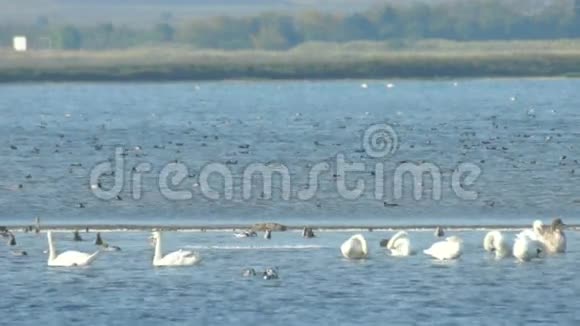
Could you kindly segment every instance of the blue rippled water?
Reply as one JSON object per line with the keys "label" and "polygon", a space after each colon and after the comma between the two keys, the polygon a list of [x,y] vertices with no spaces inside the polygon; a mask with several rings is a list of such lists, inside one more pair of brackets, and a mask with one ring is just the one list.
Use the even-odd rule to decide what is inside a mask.
{"label": "blue rippled water", "polygon": [[[580,79],[396,81],[389,89],[380,81],[367,82],[369,88],[360,88],[361,81],[311,82],[277,82],[18,84],[0,86],[0,225],[31,224],[36,216],[47,224],[222,224],[273,221],[295,225],[308,224],[329,225],[530,224],[533,219],[560,216],[569,224],[579,223],[580,192],[578,151],[580,116]],[[147,243],[146,232],[107,232],[104,238],[124,251],[104,254],[89,268],[65,270],[46,267],[45,235],[17,233],[19,247],[28,251],[29,257],[14,257],[4,245],[0,246],[0,324],[57,326],[85,324],[98,325],[291,325],[464,324],[499,325],[544,324],[578,325],[579,286],[575,276],[579,268],[578,233],[568,230],[569,253],[524,264],[508,259],[496,262],[482,252],[482,231],[458,232],[465,240],[465,255],[458,261],[441,265],[421,255],[400,259],[388,257],[377,245],[389,232],[366,232],[373,249],[369,260],[352,262],[342,259],[337,248],[351,233],[322,232],[317,239],[303,240],[297,232],[275,233],[273,239],[235,239],[229,232],[168,233],[166,248],[194,248],[205,257],[201,265],[190,268],[156,269],[151,267],[152,250]],[[392,183],[396,169],[406,163],[431,163],[442,172],[441,199],[432,200],[433,182],[426,178],[422,199],[413,199],[414,181],[405,178],[402,198],[395,198]],[[119,196],[108,201],[95,197],[89,181],[90,172],[101,163],[115,160],[115,148],[123,148],[123,181]],[[274,179],[272,200],[262,194],[259,179],[253,179],[250,198],[243,199],[243,170],[253,163],[286,165],[292,178],[286,185]],[[396,151],[382,157],[370,157],[361,141],[369,126],[386,122],[397,134]],[[464,163],[477,165],[483,173],[465,189],[478,193],[474,200],[461,199],[450,185],[454,169]],[[233,185],[225,187],[218,177],[207,182],[221,197],[211,200],[200,191],[200,172],[210,163],[223,164],[232,173]],[[282,279],[272,282],[241,278],[242,268],[262,268],[278,265]],[[314,198],[300,201],[299,192],[308,188],[311,167],[325,161],[332,169],[320,174]],[[172,161],[187,167],[185,179],[168,187],[160,172]],[[337,181],[344,178],[349,188],[362,180],[366,190],[355,201],[339,195]],[[365,171],[336,176],[337,155],[364,165]],[[72,242],[68,233],[57,235],[59,249],[96,250],[90,241]],[[142,163],[151,164],[151,171],[144,173],[139,199],[134,199],[132,169]],[[411,232],[412,241],[417,249],[427,248],[434,239],[431,232]],[[385,196],[376,196],[377,164],[384,164]],[[191,198],[169,201],[163,190],[191,192]],[[99,179],[102,189],[114,188],[116,175],[107,174]],[[289,199],[282,199],[281,192],[290,185]],[[232,199],[223,198],[231,189]]]}
{"label": "blue rippled water", "polygon": [[[17,234],[20,247],[29,251],[30,257],[12,257],[2,245],[0,253],[0,312],[4,321],[12,325],[37,325],[58,326],[83,324],[102,325],[190,325],[194,324],[215,325],[302,325],[306,324],[335,325],[419,324],[432,325],[521,325],[526,324],[549,325],[577,325],[580,321],[578,309],[580,288],[576,275],[579,268],[578,233],[568,232],[569,253],[527,263],[517,263],[512,259],[497,261],[484,253],[481,247],[483,232],[457,232],[465,241],[465,252],[460,260],[448,263],[435,262],[422,255],[395,258],[388,256],[378,245],[379,240],[391,234],[383,232],[365,233],[371,247],[370,259],[363,261],[349,261],[342,259],[338,247],[351,233],[319,233],[316,239],[301,239],[299,232],[275,233],[270,241],[261,238],[235,239],[231,233],[166,233],[166,250],[194,247],[204,258],[200,265],[187,268],[160,269],[151,267],[152,251],[147,242],[148,233],[103,233],[104,239],[123,248],[121,252],[104,253],[91,267],[70,270],[46,267],[46,255],[41,252],[46,248],[45,235]],[[93,234],[80,233],[87,241],[80,243],[70,241],[73,234],[57,234],[57,248],[94,251]],[[280,272],[280,280],[245,279],[241,275],[242,268],[252,267],[258,270],[277,265]],[[420,250],[429,246],[435,240],[431,232],[411,232],[410,236],[414,247]]]}
{"label": "blue rippled water", "polygon": [[[299,224],[308,222],[406,224],[437,223],[528,223],[532,217],[564,216],[568,222],[574,222],[579,203],[578,162],[579,89],[580,80],[570,79],[502,80],[428,81],[394,81],[395,87],[388,89],[382,81],[368,82],[368,89],[360,88],[360,81],[320,82],[255,82],[95,84],[29,84],[0,86],[0,136],[3,140],[0,149],[0,203],[2,220],[14,222],[31,221],[35,215],[54,223],[73,221],[147,223],[224,223],[272,220]],[[250,199],[243,199],[242,180],[244,168],[253,163],[278,163],[287,166],[292,177],[290,199],[282,200],[280,182],[275,176],[272,199],[263,198],[258,187],[260,180],[256,179]],[[413,182],[406,179],[402,198],[394,198],[393,180],[396,167],[409,162],[435,164],[442,173],[441,200],[432,200],[430,179],[426,178],[425,191],[420,201],[412,198]],[[126,150],[124,167],[125,177],[119,200],[104,201],[95,197],[89,187],[90,170],[98,164],[113,159],[118,146]],[[368,157],[361,142],[365,128],[376,123],[389,123],[398,135],[398,148],[393,154],[377,158]],[[219,177],[210,178],[210,184],[222,197],[216,200],[202,196],[199,185],[199,173],[209,163],[224,164],[233,174],[232,200],[224,199],[225,189]],[[361,197],[355,200],[344,199],[337,193],[336,158],[339,153],[347,160],[364,164],[365,172],[350,173],[344,176],[347,187],[353,187],[358,179],[364,180],[366,188]],[[188,174],[184,181],[168,188],[191,192],[191,198],[175,201],[165,199],[159,186],[160,172],[167,164],[175,161],[186,165]],[[451,189],[451,172],[462,163],[476,164],[483,173],[468,189],[478,192],[477,200],[462,200]],[[298,200],[298,192],[308,187],[308,176],[312,166],[321,162],[329,163],[331,170],[320,175],[316,196],[308,201]],[[141,163],[151,163],[151,171],[145,174],[139,200],[132,199],[131,169]],[[372,174],[377,163],[384,164],[385,195],[376,200],[374,191],[377,176]],[[108,189],[114,185],[113,176],[103,176],[102,187]]]}

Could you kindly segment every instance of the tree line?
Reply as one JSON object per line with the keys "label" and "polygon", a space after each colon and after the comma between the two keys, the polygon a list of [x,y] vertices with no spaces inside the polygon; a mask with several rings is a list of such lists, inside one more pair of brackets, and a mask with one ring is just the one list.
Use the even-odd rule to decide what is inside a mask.
{"label": "tree line", "polygon": [[404,6],[383,5],[364,12],[345,14],[318,12],[306,12],[297,14],[265,13],[248,17],[237,17],[221,16],[175,23],[169,14],[162,14],[158,22],[148,27],[139,27],[106,23],[90,26],[61,25],[39,16],[35,23],[27,25],[9,25],[0,23],[0,46],[10,47],[13,35],[27,35],[31,47],[35,48],[103,50],[169,44],[183,44],[199,48],[232,50],[237,49],[252,49],[285,50],[309,41],[334,42],[344,42],[364,40],[373,41],[388,41],[426,39],[443,39],[463,41],[472,40],[535,40],[580,37],[580,11],[573,1],[553,1],[549,5],[539,8],[529,7],[526,0],[478,0],[451,2],[435,5],[419,4]]}

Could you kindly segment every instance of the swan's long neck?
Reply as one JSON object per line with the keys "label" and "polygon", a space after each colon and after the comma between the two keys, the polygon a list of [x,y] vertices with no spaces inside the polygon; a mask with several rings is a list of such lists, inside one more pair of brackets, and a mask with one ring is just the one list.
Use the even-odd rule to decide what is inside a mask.
{"label": "swan's long neck", "polygon": [[162,259],[162,238],[160,233],[156,235],[155,247],[154,260],[157,260]]}
{"label": "swan's long neck", "polygon": [[503,234],[502,234],[498,231],[493,240],[493,245],[496,251],[496,255],[502,256],[506,255],[509,251],[509,247],[504,238]]}
{"label": "swan's long neck", "polygon": [[403,238],[407,236],[407,233],[404,231],[400,231],[394,235],[389,241],[387,245],[388,250],[389,249],[393,249],[395,245],[398,240]]}
{"label": "swan's long neck", "polygon": [[544,230],[543,229],[543,223],[541,221],[537,220],[533,223],[533,228],[534,232],[538,235],[542,235]]}
{"label": "swan's long neck", "polygon": [[495,241],[495,232],[492,231],[487,234],[484,239],[484,249],[487,251],[491,251],[497,249],[494,245]]}
{"label": "swan's long neck", "polygon": [[56,248],[55,248],[53,239],[51,233],[48,233],[47,238],[48,236],[49,252],[49,261],[51,261],[55,259],[56,257]]}
{"label": "swan's long neck", "polygon": [[493,240],[493,244],[496,250],[501,250],[505,248],[503,248],[504,242],[503,236],[499,231],[495,233],[494,232]]}

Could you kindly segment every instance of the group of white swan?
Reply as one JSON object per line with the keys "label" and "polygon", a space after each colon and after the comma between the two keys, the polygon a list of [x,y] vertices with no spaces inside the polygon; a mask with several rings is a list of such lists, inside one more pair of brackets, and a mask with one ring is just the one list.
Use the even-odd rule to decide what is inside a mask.
{"label": "group of white swan", "polygon": [[[565,225],[560,218],[553,219],[552,226],[546,226],[539,220],[534,221],[532,228],[522,231],[516,235],[513,244],[509,243],[501,232],[496,230],[488,232],[485,236],[483,242],[483,247],[485,251],[493,253],[497,259],[513,257],[520,261],[529,261],[545,254],[565,253],[566,249],[566,237],[564,231]],[[89,265],[97,259],[101,251],[121,250],[120,248],[106,244],[97,233],[95,244],[100,247],[95,253],[86,253],[70,250],[58,254],[55,245],[52,232],[48,230],[47,235],[49,248],[48,253],[48,266],[59,267],[72,267]],[[195,252],[181,249],[168,254],[163,255],[162,232],[154,231],[151,238],[154,249],[152,265],[157,267],[180,266],[190,266],[201,262],[201,256]],[[434,243],[427,249],[423,250],[424,254],[438,260],[454,260],[460,257],[463,251],[463,240],[456,236],[450,236],[443,240]],[[363,235],[358,234],[351,237],[340,246],[340,251],[345,258],[352,259],[364,259],[369,257],[369,246]],[[410,256],[416,253],[412,248],[409,234],[405,231],[399,231],[390,239],[381,241],[381,245],[387,248],[392,256]],[[436,237],[443,234],[442,228],[437,230]],[[6,235],[11,238],[10,242],[15,242],[14,236]]]}
{"label": "group of white swan", "polygon": [[[154,232],[152,237],[154,246],[154,255],[152,265],[158,267],[181,266],[191,266],[201,261],[200,255],[192,251],[180,250],[164,255],[162,249],[162,233],[158,231]],[[92,254],[69,250],[58,254],[55,246],[55,242],[51,231],[47,231],[47,235],[49,247],[49,251],[48,266],[55,267],[77,267],[90,265],[99,256],[101,249],[98,250]]]}
{"label": "group of white swan", "polygon": [[[462,252],[462,240],[454,235],[443,240],[435,243],[430,247],[422,252],[427,255],[440,260],[449,260],[458,258]],[[341,245],[341,252],[344,257],[350,259],[366,259],[369,255],[367,240],[361,234],[357,234],[350,238]],[[407,256],[414,255],[416,251],[413,251],[407,231],[399,231],[387,242],[386,247],[390,252],[392,256]]]}
{"label": "group of white swan", "polygon": [[[520,261],[527,261],[541,257],[542,253],[551,254],[566,252],[566,238],[563,230],[565,226],[561,219],[556,218],[550,227],[545,227],[540,219],[535,221],[532,228],[523,231],[516,235],[514,243],[511,247],[500,231],[491,231],[484,236],[483,246],[486,251],[494,253],[497,259],[513,257]],[[456,236],[451,236],[442,241],[435,242],[432,246],[422,252],[438,260],[454,260],[461,256],[463,249],[463,240]],[[367,241],[360,233],[350,238],[341,245],[340,249],[343,256],[349,259],[362,259],[367,258],[369,254]],[[385,248],[389,250],[392,256],[407,256],[415,254],[412,248],[408,233],[404,231],[400,231],[387,241]]]}
{"label": "group of white swan", "polygon": [[502,259],[512,256],[521,261],[528,261],[534,258],[538,258],[543,252],[549,254],[564,253],[566,250],[566,237],[563,230],[565,225],[560,218],[556,218],[549,227],[544,226],[543,222],[539,220],[534,221],[532,228],[523,231],[516,235],[511,251],[508,242],[500,231],[491,231],[485,236],[483,244],[485,251],[494,252],[497,259]]}

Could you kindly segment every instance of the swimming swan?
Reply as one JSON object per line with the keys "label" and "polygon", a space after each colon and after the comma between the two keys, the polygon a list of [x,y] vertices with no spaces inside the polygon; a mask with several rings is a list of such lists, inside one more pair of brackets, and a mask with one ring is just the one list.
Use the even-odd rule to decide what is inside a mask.
{"label": "swimming swan", "polygon": [[358,234],[353,236],[343,243],[340,248],[342,254],[345,258],[352,259],[363,259],[368,257],[368,248],[366,239],[360,234]]}
{"label": "swimming swan", "polygon": [[509,257],[511,254],[510,248],[502,233],[498,231],[490,231],[485,235],[483,242],[483,246],[486,251],[495,253],[495,257],[498,259],[503,259],[501,258]]}
{"label": "swimming swan", "polygon": [[543,252],[543,244],[535,238],[535,234],[529,230],[525,230],[517,235],[513,248],[513,255],[520,261],[529,261],[534,258],[539,258],[541,253]]}
{"label": "swimming swan", "polygon": [[166,266],[190,266],[197,263],[202,259],[199,255],[191,251],[179,250],[163,256],[162,251],[162,236],[161,232],[157,231],[153,233],[153,240],[155,244],[155,251],[153,261],[153,266],[159,267]]}
{"label": "swimming swan", "polygon": [[386,248],[390,250],[392,256],[408,256],[413,254],[409,238],[408,237],[408,233],[404,231],[400,231],[394,235],[387,243]]}
{"label": "swimming swan", "polygon": [[424,250],[423,253],[439,260],[452,260],[456,259],[460,257],[462,253],[462,245],[463,241],[459,237],[455,236],[452,236],[445,239],[445,241],[440,241],[435,243],[428,249]]}
{"label": "swimming swan", "polygon": [[49,247],[49,251],[48,266],[57,267],[64,267],[85,266],[89,265],[98,257],[99,251],[92,254],[83,253],[78,251],[66,251],[58,255],[57,255],[52,234],[52,232],[48,231],[47,235]]}
{"label": "swimming swan", "polygon": [[543,244],[547,253],[551,254],[558,253],[565,253],[567,244],[565,234],[563,230],[565,225],[560,218],[555,218],[549,228],[543,225],[542,221],[538,220],[534,221],[533,225],[533,229],[538,238]]}

